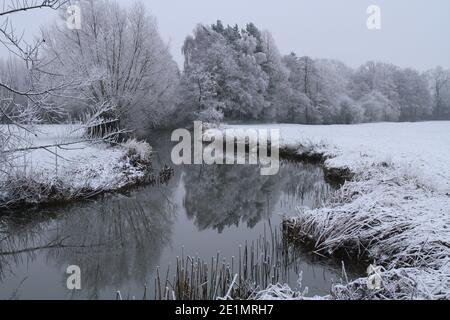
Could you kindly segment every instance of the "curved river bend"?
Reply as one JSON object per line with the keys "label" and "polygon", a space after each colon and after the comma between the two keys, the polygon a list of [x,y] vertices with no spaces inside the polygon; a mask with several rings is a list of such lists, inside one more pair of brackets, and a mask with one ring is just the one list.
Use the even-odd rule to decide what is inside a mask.
{"label": "curved river bend", "polygon": [[[325,182],[322,169],[315,165],[283,161],[278,176],[261,176],[258,166],[177,166],[173,177],[166,186],[143,186],[121,194],[112,194],[58,208],[25,211],[0,218],[0,280],[0,299],[20,298],[27,299],[114,299],[116,290],[120,290],[124,298],[134,296],[138,299],[142,297],[144,284],[148,282],[149,298],[153,297],[155,273],[157,265],[164,274],[169,264],[173,265],[177,256],[185,255],[198,256],[208,261],[220,251],[220,256],[225,258],[238,257],[239,246],[256,241],[281,224],[281,214],[294,215],[297,206],[317,207],[330,195],[331,187]],[[328,294],[331,284],[341,278],[341,265],[305,252],[296,257],[296,267],[288,271],[288,283],[295,289],[299,272],[303,271],[303,285],[308,287],[310,296]],[[69,291],[66,286],[66,268],[70,265],[78,265],[81,270],[81,290]],[[158,140],[154,140],[155,150],[155,161],[157,165],[170,164],[170,148],[158,147]]]}

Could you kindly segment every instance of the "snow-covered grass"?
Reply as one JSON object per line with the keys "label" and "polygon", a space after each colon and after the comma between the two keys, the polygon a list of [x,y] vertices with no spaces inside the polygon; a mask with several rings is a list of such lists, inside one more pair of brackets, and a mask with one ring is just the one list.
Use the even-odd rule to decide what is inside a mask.
{"label": "snow-covered grass", "polygon": [[[346,253],[364,263],[370,260],[384,268],[382,290],[371,290],[367,288],[367,279],[360,279],[351,283],[334,286],[330,297],[340,299],[412,299],[450,299],[450,122],[423,122],[419,123],[385,123],[342,126],[338,125],[327,126],[279,125],[245,126],[255,128],[280,128],[283,146],[299,154],[310,153],[321,154],[326,169],[349,170],[354,177],[342,186],[324,207],[314,210],[299,209],[298,216],[287,219],[286,223],[298,237],[315,245],[317,251],[326,254]],[[224,126],[234,128],[243,126]]]}
{"label": "snow-covered grass", "polygon": [[427,180],[427,184],[450,193],[450,121],[437,121],[435,122],[403,123],[381,123],[350,125],[332,125],[328,126],[316,125],[300,125],[282,124],[241,126],[237,125],[223,126],[227,128],[254,128],[281,129],[282,145],[292,148],[313,147],[316,152],[320,152],[330,158],[326,164],[331,167],[348,167],[354,172],[359,172],[374,163],[391,162],[411,170],[416,174]]}
{"label": "snow-covered grass", "polygon": [[[147,143],[131,140],[121,145],[111,145],[101,142],[88,141],[83,137],[84,131],[80,125],[41,125],[32,129],[36,136],[18,128],[9,128],[26,139],[17,147],[26,148],[32,148],[60,144],[60,148],[55,146],[16,152],[9,155],[9,164],[3,163],[3,171],[0,177],[0,206],[12,206],[18,204],[34,204],[46,202],[69,200],[76,198],[88,197],[104,191],[116,190],[142,181],[148,178],[151,168],[151,148]],[[7,130],[4,125],[1,130]]]}

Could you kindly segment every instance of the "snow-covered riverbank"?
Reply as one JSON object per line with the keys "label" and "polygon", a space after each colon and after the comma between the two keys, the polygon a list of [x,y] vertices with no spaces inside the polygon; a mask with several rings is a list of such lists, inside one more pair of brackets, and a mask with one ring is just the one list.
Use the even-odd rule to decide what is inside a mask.
{"label": "snow-covered riverbank", "polygon": [[299,154],[314,152],[323,156],[325,167],[329,169],[348,169],[354,176],[342,186],[324,207],[315,210],[301,209],[296,217],[289,218],[285,223],[303,240],[314,244],[318,252],[325,254],[346,253],[355,258],[367,259],[384,268],[382,290],[368,290],[366,278],[348,284],[334,286],[332,297],[344,299],[384,298],[409,299],[450,299],[450,122],[425,122],[420,123],[379,123],[375,124],[319,126],[287,125],[227,126],[223,127],[277,128],[281,130],[282,146]]}
{"label": "snow-covered riverbank", "polygon": [[[81,127],[76,125],[41,125],[32,129],[36,136],[13,127],[8,130],[15,130],[21,135],[26,135],[23,143],[20,147],[28,150],[13,153],[8,164],[2,163],[5,169],[0,178],[0,205],[5,207],[20,204],[28,205],[89,197],[105,191],[117,190],[146,180],[151,173],[151,147],[146,143],[137,142],[133,140],[120,145],[111,145],[101,142],[94,143],[83,138],[83,131]],[[7,130],[5,126],[1,130]]]}

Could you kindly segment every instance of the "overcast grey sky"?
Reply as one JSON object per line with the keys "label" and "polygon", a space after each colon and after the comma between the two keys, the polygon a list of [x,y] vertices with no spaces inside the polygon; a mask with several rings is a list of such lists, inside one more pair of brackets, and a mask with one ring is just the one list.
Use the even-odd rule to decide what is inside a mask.
{"label": "overcast grey sky", "polygon": [[[237,24],[241,26],[251,21],[261,28],[269,30],[273,35],[281,52],[287,54],[293,51],[300,55],[307,55],[317,58],[332,58],[340,60],[353,67],[357,66],[368,60],[379,60],[393,63],[403,67],[412,67],[422,70],[440,65],[450,69],[450,0],[266,0],[145,0],[147,10],[157,18],[160,31],[165,40],[169,41],[174,58],[181,65],[183,60],[180,50],[185,36],[192,31],[197,23],[211,24],[220,18],[225,24]],[[48,10],[40,10],[34,13],[22,13],[13,19],[18,30],[25,30],[28,36],[36,33],[40,25],[55,18],[55,14]],[[366,10],[369,5],[377,5],[381,7],[382,30],[368,30],[366,26],[367,15]],[[130,4],[134,0],[117,0],[124,5]],[[0,53],[4,56],[6,51],[2,49]]]}

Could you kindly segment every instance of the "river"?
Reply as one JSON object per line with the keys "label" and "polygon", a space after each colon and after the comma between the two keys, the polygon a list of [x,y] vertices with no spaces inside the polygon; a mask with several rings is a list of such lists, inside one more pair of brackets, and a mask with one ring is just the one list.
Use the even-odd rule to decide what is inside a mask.
{"label": "river", "polygon": [[[229,261],[239,255],[239,247],[257,241],[278,229],[282,220],[282,215],[294,215],[298,206],[312,208],[322,204],[332,191],[332,187],[325,181],[322,169],[319,165],[282,161],[279,175],[262,177],[258,166],[242,165],[224,165],[210,166],[196,165],[174,166],[174,175],[166,185],[136,187],[126,192],[105,195],[89,200],[52,208],[28,209],[0,217],[0,285],[0,299],[114,299],[118,289],[124,298],[142,299],[145,283],[148,287],[148,298],[153,298],[156,268],[164,275],[169,265],[174,266],[177,256],[194,256],[209,261],[220,252],[220,257]],[[342,276],[341,265],[334,261],[320,257],[306,250],[301,250],[295,258],[295,267],[289,268],[285,281],[293,288],[297,287],[298,272],[302,271],[302,285],[308,287],[310,296],[328,294],[333,281],[338,281]],[[170,164],[170,149],[159,138],[150,138],[154,151],[155,167]],[[81,271],[81,290],[68,290],[66,268],[70,265],[78,265]]]}

